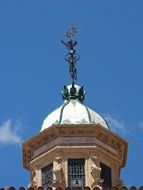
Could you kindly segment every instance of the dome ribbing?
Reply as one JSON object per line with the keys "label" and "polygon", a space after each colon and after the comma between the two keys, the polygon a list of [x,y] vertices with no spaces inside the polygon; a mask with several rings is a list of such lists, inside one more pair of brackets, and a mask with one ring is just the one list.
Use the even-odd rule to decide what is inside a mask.
{"label": "dome ribbing", "polygon": [[84,104],[83,105],[84,94],[85,96],[85,91],[83,91],[83,87],[82,87],[75,85],[74,86],[70,85],[68,86],[64,86],[64,91],[62,92],[62,96],[64,100],[64,103],[58,108],[48,115],[45,119],[42,126],[41,131],[55,124],[60,124],[58,125],[67,124],[99,124],[108,129],[110,129],[109,128],[106,122],[103,117],[102,117],[97,113],[88,107]]}

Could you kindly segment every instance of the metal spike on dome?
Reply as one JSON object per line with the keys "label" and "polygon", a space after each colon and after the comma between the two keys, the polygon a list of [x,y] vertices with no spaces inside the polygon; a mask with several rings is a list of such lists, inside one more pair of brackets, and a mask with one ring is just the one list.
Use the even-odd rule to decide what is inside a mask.
{"label": "metal spike on dome", "polygon": [[69,64],[69,72],[71,76],[72,80],[73,87],[75,83],[75,82],[77,79],[77,72],[76,65],[77,61],[81,58],[80,57],[76,52],[75,47],[77,45],[77,41],[75,39],[75,35],[79,30],[80,32],[80,30],[72,25],[70,25],[68,30],[63,37],[61,41],[66,47],[69,51],[69,52],[65,57],[66,62]]}

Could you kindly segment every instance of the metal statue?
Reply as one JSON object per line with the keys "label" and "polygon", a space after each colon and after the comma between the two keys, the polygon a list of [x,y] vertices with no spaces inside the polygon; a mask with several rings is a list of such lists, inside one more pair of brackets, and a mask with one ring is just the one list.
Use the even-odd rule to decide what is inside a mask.
{"label": "metal statue", "polygon": [[77,51],[73,48],[77,45],[77,41],[74,38],[76,33],[81,30],[79,30],[79,29],[71,25],[70,25],[68,30],[61,41],[67,48],[69,51],[69,53],[65,56],[65,60],[68,62],[69,66],[69,71],[72,79],[72,83],[74,86],[76,79],[77,81],[77,74],[76,65],[77,61],[81,58],[80,57],[76,52]]}

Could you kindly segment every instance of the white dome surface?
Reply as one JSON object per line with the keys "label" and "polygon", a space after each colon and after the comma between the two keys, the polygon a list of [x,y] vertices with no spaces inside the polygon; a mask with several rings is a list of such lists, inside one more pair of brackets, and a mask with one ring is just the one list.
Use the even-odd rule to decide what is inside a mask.
{"label": "white dome surface", "polygon": [[47,116],[43,122],[43,124],[41,130],[42,131],[55,124],[60,124],[58,125],[65,124],[99,124],[108,129],[110,129],[109,128],[104,119],[97,113],[86,106],[77,99],[69,99],[64,102],[64,104],[55,110],[50,114]]}

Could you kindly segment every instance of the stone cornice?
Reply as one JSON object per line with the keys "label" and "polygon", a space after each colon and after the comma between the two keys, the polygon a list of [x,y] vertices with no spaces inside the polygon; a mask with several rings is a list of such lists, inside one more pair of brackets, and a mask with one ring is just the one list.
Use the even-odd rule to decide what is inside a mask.
{"label": "stone cornice", "polygon": [[30,139],[23,143],[23,164],[25,168],[29,169],[29,165],[30,161],[34,158],[34,151],[48,143],[59,137],[90,137],[88,138],[93,137],[116,150],[121,160],[121,167],[125,166],[126,161],[128,144],[127,141],[122,138],[114,133],[97,124],[80,124],[78,125],[73,124],[69,125],[54,125],[46,129]]}

